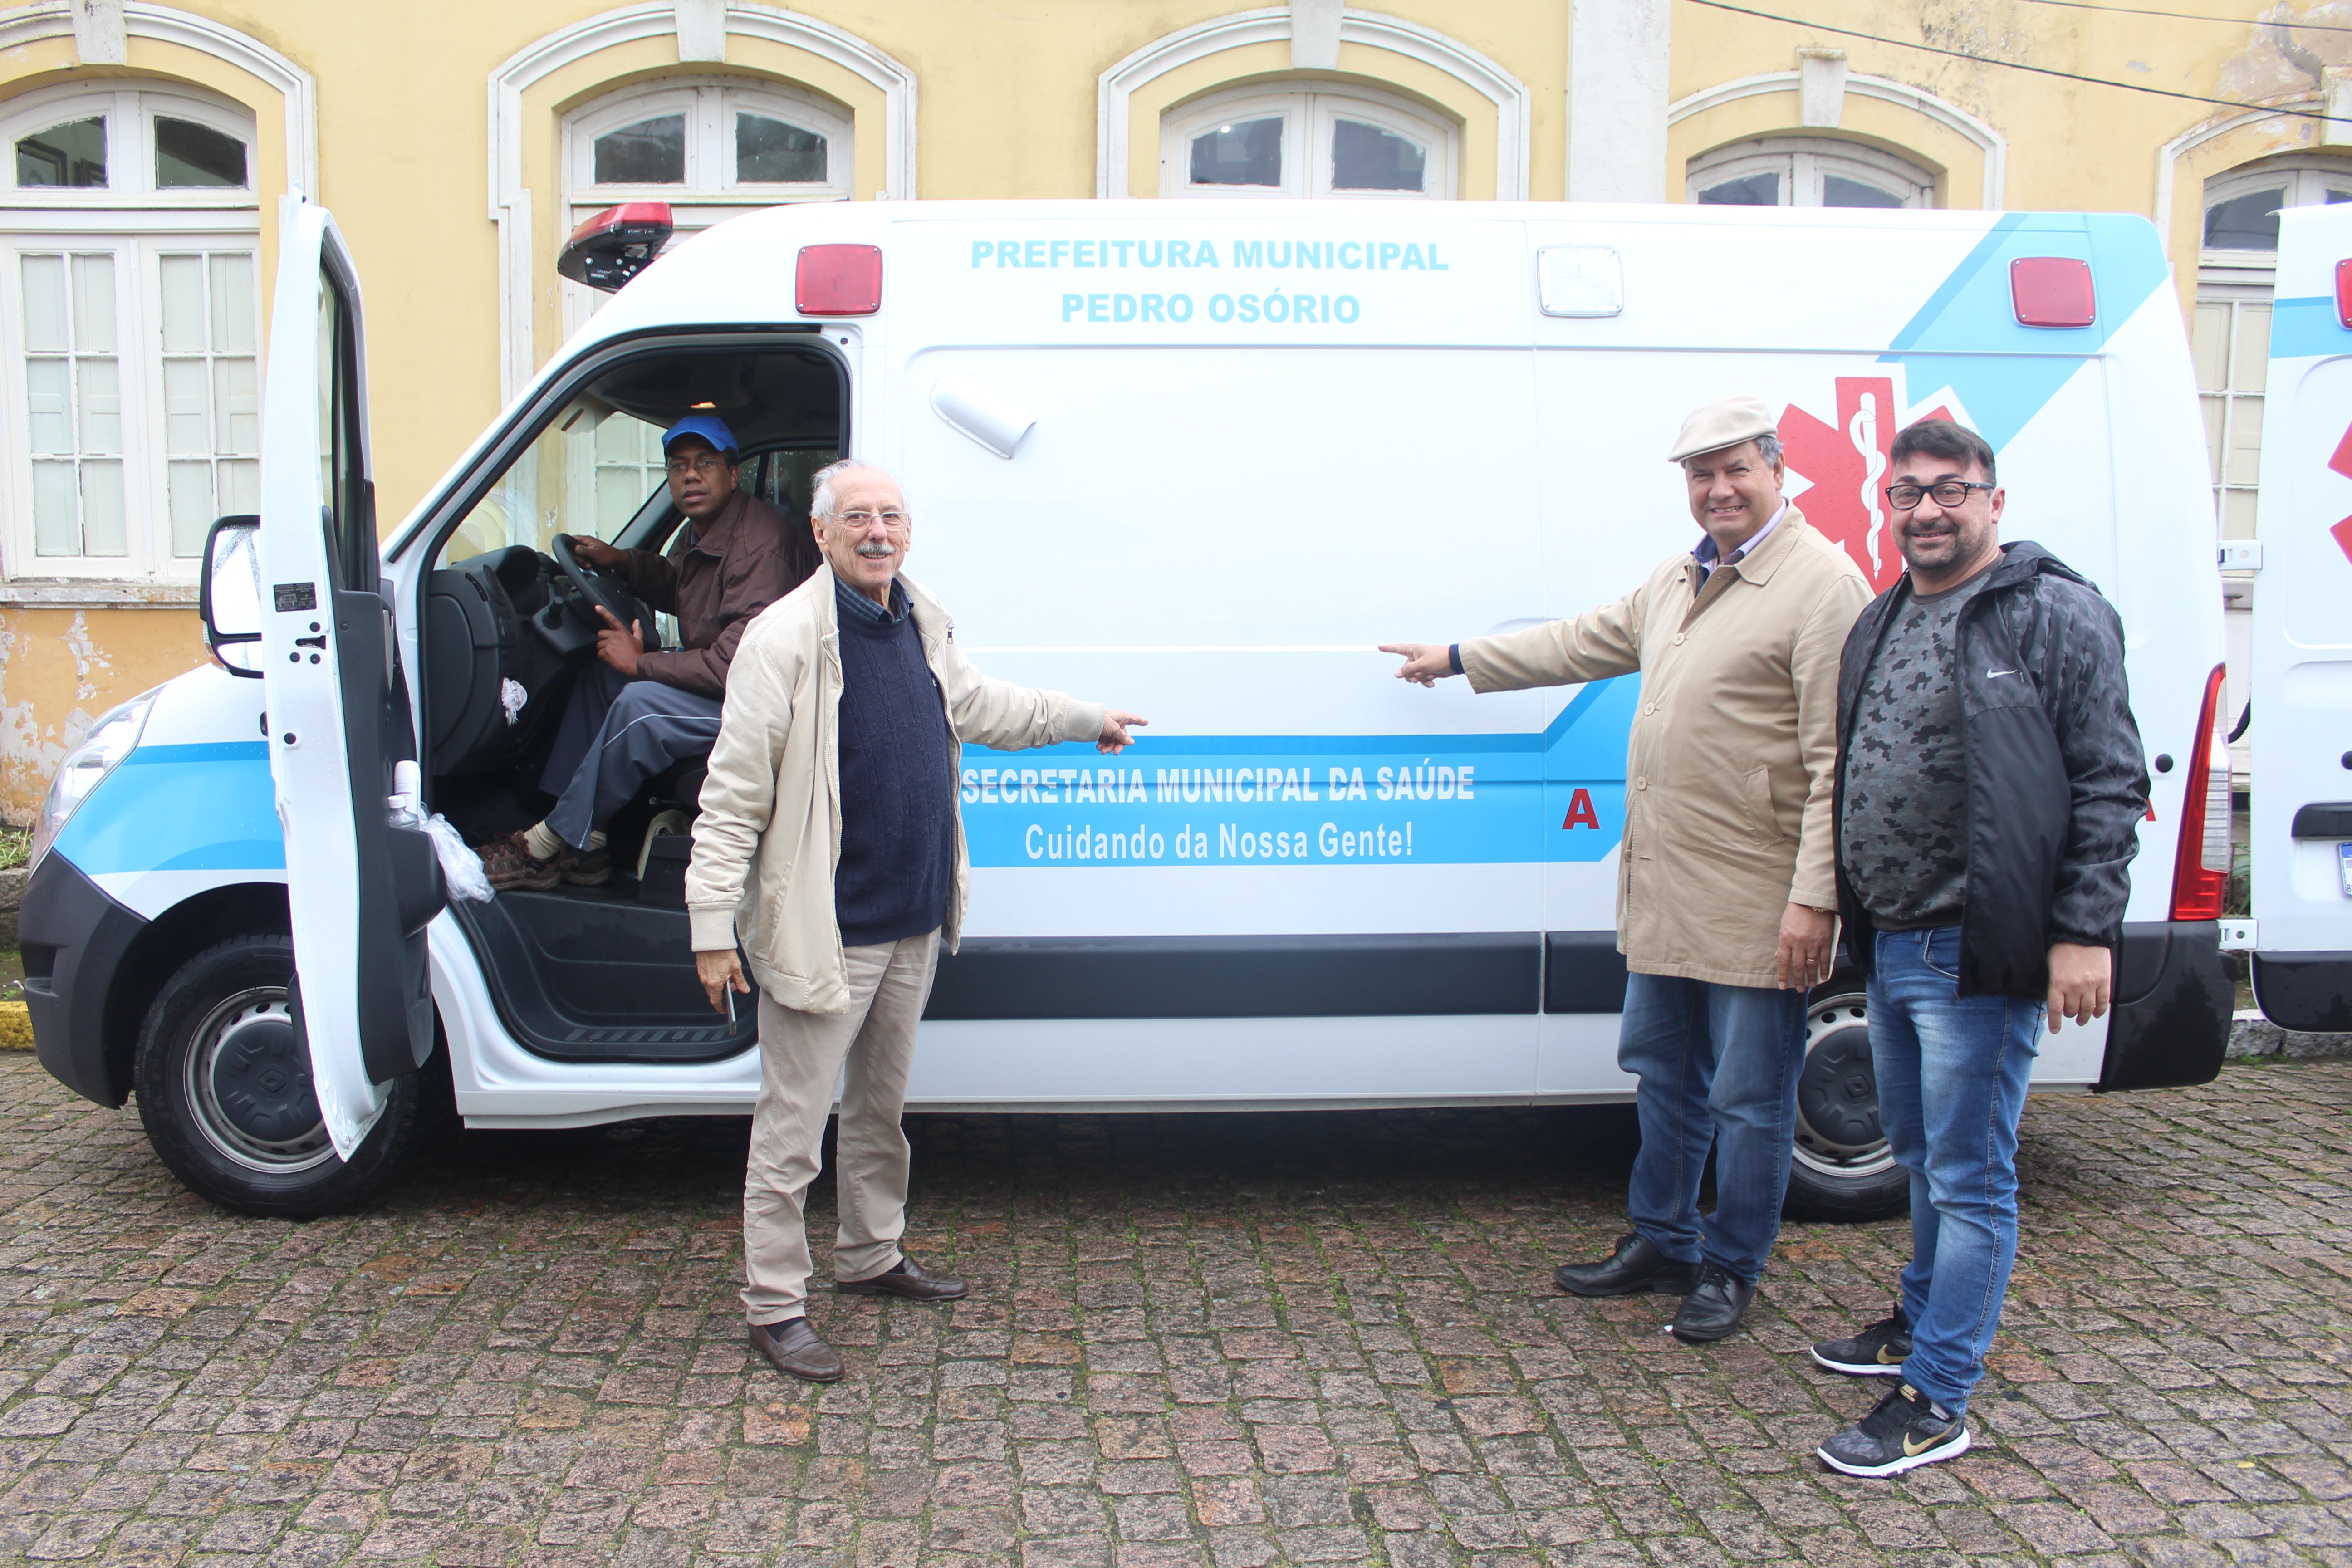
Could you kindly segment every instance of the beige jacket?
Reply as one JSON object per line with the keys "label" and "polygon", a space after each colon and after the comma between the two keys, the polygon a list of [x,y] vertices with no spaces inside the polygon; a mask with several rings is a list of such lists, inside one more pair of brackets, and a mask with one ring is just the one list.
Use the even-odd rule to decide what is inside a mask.
{"label": "beige jacket", "polygon": [[[731,950],[740,939],[755,983],[783,1006],[810,1013],[843,1013],[850,1001],[835,913],[834,880],[841,843],[837,712],[843,688],[835,574],[822,564],[809,580],[754,618],[731,660],[719,731],[702,791],[686,888],[692,948],[698,952]],[[1034,690],[988,678],[969,664],[953,640],[953,622],[937,599],[904,574],[900,576],[955,741],[1014,750],[1099,737],[1107,710],[1056,691]],[[956,867],[942,932],[950,952],[955,950],[969,894],[969,862],[959,804],[955,837]],[[942,784],[961,798],[953,771]]]}
{"label": "beige jacket", "polygon": [[1748,986],[1772,986],[1781,914],[1790,901],[1830,911],[1838,908],[1832,816],[1839,658],[1848,630],[1873,595],[1847,553],[1812,529],[1792,505],[1753,556],[1717,570],[1701,595],[1699,565],[1688,553],[1676,553],[1627,596],[1573,619],[1460,644],[1460,658],[1473,688],[1482,692],[1591,680],[1640,671],[1642,690],[1628,744],[1625,827],[1620,852],[1617,917],[1621,948],[1632,971]]}

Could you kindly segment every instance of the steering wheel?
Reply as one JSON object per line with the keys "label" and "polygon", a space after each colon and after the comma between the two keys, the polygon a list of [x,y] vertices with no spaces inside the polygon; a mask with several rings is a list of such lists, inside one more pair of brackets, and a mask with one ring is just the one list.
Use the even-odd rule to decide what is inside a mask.
{"label": "steering wheel", "polygon": [[[612,614],[625,630],[634,625],[643,625],[649,650],[655,647],[652,619],[640,601],[611,573],[589,563],[576,553],[571,535],[558,532],[550,542],[550,552],[560,571],[590,605]],[[599,616],[594,630],[606,629]]]}

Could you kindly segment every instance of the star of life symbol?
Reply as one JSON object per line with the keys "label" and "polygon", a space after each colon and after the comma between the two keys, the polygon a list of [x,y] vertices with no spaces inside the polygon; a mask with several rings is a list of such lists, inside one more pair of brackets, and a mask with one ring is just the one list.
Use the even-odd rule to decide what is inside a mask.
{"label": "star of life symbol", "polygon": [[[2352,479],[2352,426],[2348,427],[2326,465],[2329,468],[2348,479]],[[2348,516],[2332,526],[2328,531],[2348,559],[2352,559],[2352,516]]]}
{"label": "star of life symbol", "polygon": [[[1790,484],[1788,492],[1811,525],[1846,551],[1871,583],[1874,591],[1885,590],[1906,569],[1892,531],[1892,517],[1884,495],[1895,434],[1906,421],[1893,376],[1836,376],[1834,425],[1790,403],[1778,420],[1787,468],[1804,485]],[[1957,418],[1942,404],[1909,417]]]}

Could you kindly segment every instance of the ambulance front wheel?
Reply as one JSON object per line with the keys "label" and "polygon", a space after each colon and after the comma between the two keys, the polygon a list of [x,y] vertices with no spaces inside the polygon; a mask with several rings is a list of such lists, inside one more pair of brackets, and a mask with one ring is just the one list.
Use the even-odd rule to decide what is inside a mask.
{"label": "ambulance front wheel", "polygon": [[193,956],[165,983],[147,1012],[135,1051],[134,1085],[144,1130],[162,1162],[188,1187],[224,1209],[259,1216],[301,1219],[365,1204],[435,1122],[429,1100],[436,1089],[447,1097],[438,1061],[396,1080],[375,1127],[349,1163],[337,1157],[320,1115],[306,1057],[287,1006],[294,954],[287,934],[269,932],[233,936]]}
{"label": "ambulance front wheel", "polygon": [[1908,1175],[1895,1162],[1880,1126],[1864,994],[1857,984],[1833,983],[1814,995],[1807,1016],[1806,1059],[1798,1086],[1794,1150],[1783,1214],[1792,1219],[1859,1223],[1895,1217],[1908,1212]]}

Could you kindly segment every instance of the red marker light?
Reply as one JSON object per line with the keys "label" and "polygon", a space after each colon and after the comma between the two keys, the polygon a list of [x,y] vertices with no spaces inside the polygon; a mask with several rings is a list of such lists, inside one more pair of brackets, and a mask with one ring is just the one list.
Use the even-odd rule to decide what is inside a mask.
{"label": "red marker light", "polygon": [[2091,268],[2085,260],[2060,256],[2015,258],[2011,267],[2013,310],[2020,324],[2036,328],[2084,328],[2095,321],[2095,297]]}
{"label": "red marker light", "polygon": [[2340,323],[2347,329],[2352,329],[2352,259],[2338,260],[2335,273],[2335,284],[2336,306]]}
{"label": "red marker light", "polygon": [[882,251],[874,246],[849,244],[803,246],[799,252],[796,274],[796,308],[803,316],[854,316],[873,314],[878,310],[882,283]]}
{"label": "red marker light", "polygon": [[2216,666],[2206,681],[2184,786],[2182,815],[2177,841],[2171,917],[2174,921],[2206,921],[2219,919],[2222,913],[2231,853],[2230,756],[2219,705],[2226,668]]}

